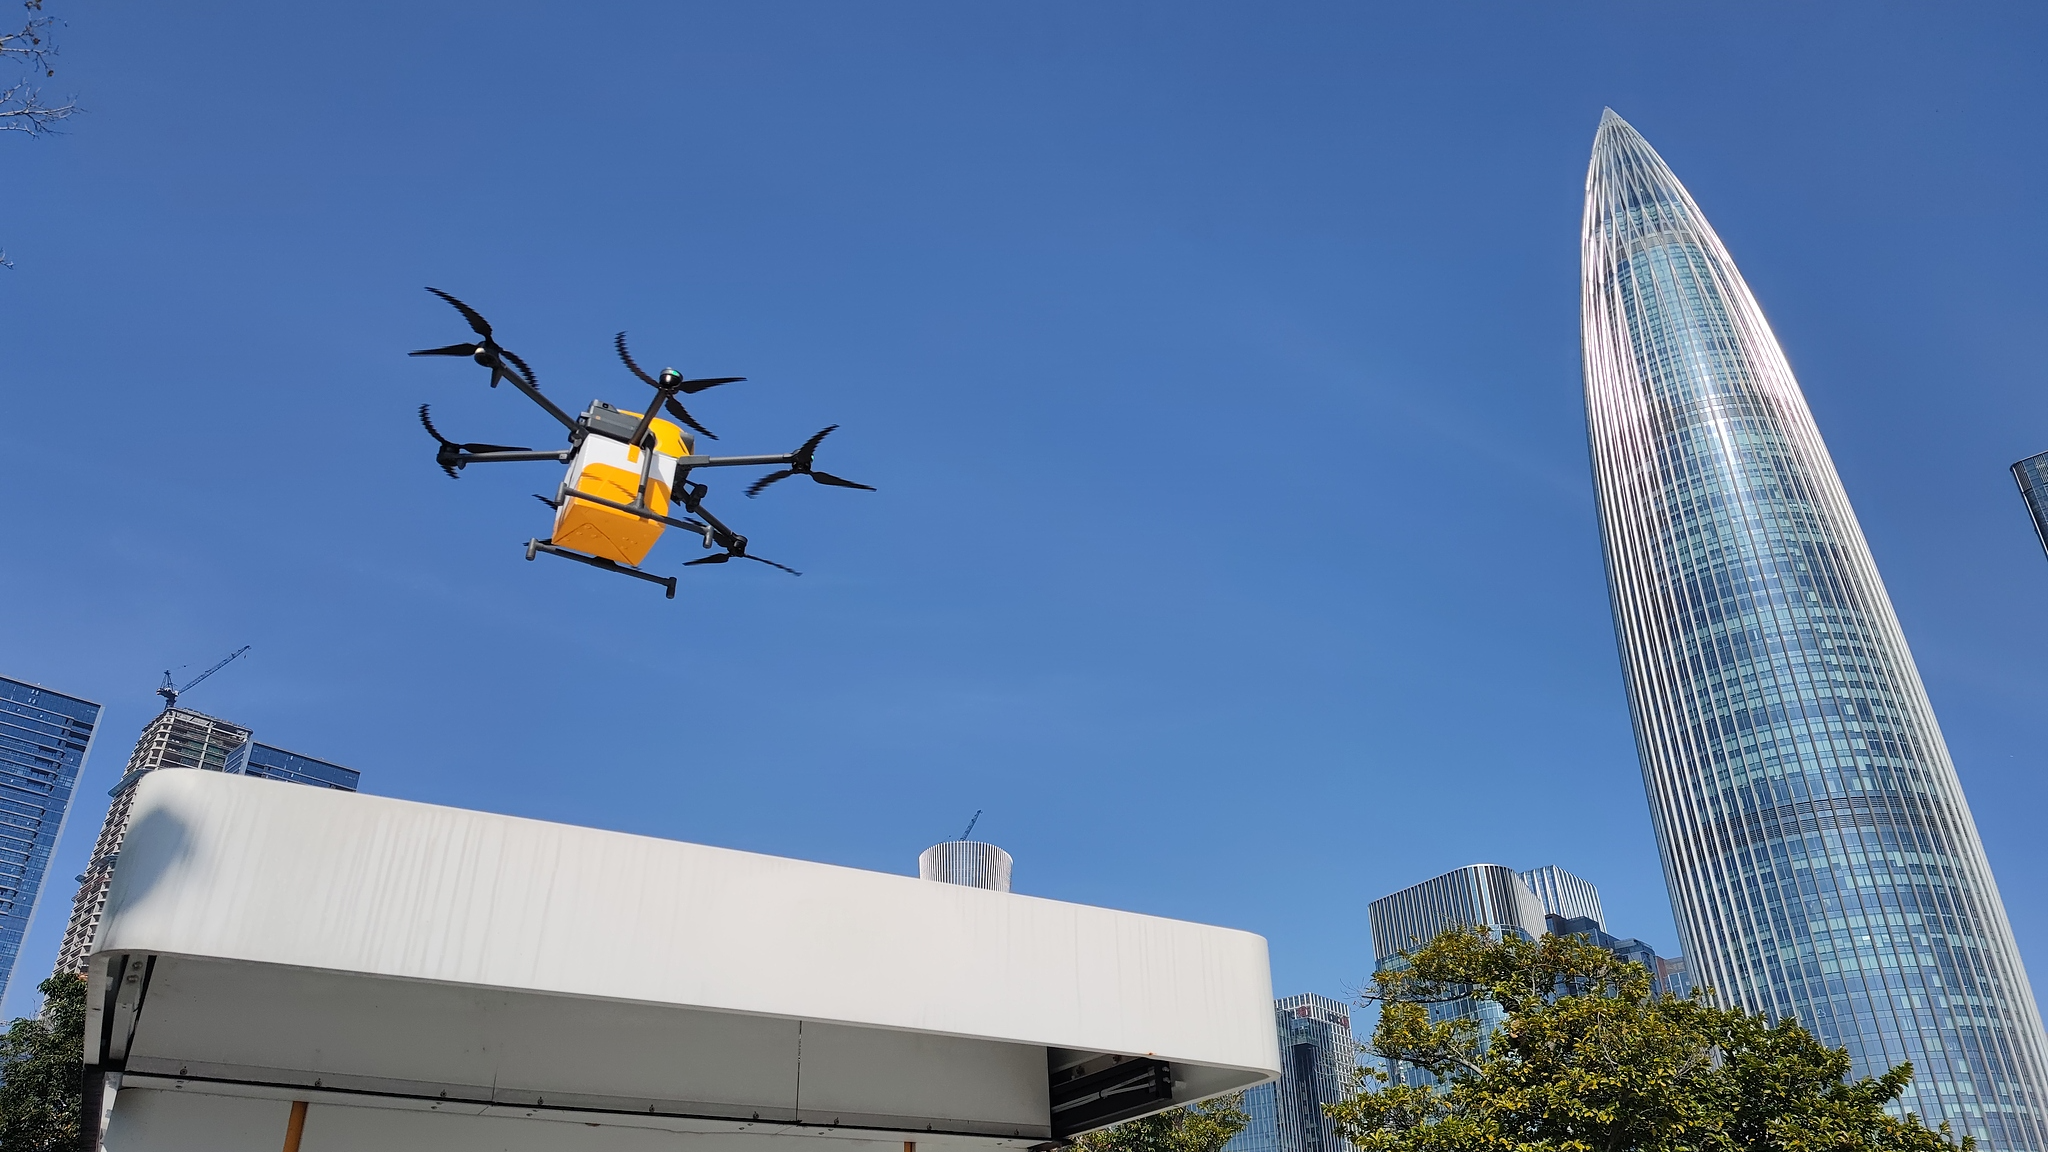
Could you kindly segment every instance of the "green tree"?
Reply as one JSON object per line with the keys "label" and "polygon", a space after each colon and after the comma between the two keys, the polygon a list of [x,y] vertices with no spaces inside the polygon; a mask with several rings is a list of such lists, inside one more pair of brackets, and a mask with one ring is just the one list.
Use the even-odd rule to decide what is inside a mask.
{"label": "green tree", "polygon": [[79,1138],[78,1122],[83,1080],[83,1039],[87,982],[80,976],[57,973],[38,986],[46,998],[40,1016],[16,1019],[0,1039],[0,1148],[10,1152],[54,1152],[76,1148]]}
{"label": "green tree", "polygon": [[[1366,1152],[1924,1152],[1974,1148],[1970,1137],[1954,1143],[1946,1125],[1935,1131],[1909,1112],[1902,1120],[1884,1111],[1911,1081],[1912,1066],[1903,1063],[1881,1076],[1850,1082],[1847,1051],[1827,1048],[1793,1019],[1776,1022],[1712,1004],[1705,995],[1684,999],[1652,994],[1649,972],[1580,939],[1548,936],[1536,942],[1456,929],[1408,955],[1405,965],[1378,973],[1370,998],[1383,1006],[1369,1051],[1435,1076],[1436,1086],[1408,1086],[1362,1068],[1351,1096],[1326,1109],[1346,1138]],[[1490,1038],[1467,1018],[1431,1022],[1429,1006],[1467,998],[1490,1000],[1502,1008],[1506,1020]]]}
{"label": "green tree", "polygon": [[1081,1136],[1076,1143],[1083,1152],[1217,1152],[1248,1123],[1249,1118],[1242,1108],[1243,1094],[1239,1092],[1140,1118]]}

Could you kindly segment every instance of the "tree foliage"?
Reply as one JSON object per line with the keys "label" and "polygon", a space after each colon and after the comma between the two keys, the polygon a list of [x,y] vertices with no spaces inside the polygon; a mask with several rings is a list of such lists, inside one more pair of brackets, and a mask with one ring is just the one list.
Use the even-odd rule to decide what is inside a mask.
{"label": "tree foliage", "polygon": [[1242,1109],[1243,1093],[1239,1092],[1193,1105],[1169,1110],[1082,1135],[1076,1142],[1082,1152],[1217,1152],[1245,1126],[1250,1118]]}
{"label": "tree foliage", "polygon": [[0,1039],[0,1148],[10,1152],[54,1152],[76,1148],[79,1137],[78,1125],[84,1068],[82,1055],[87,981],[82,977],[62,972],[46,979],[38,988],[46,997],[41,1015],[15,1020]]}
{"label": "tree foliage", "polygon": [[[1704,994],[1685,999],[1652,994],[1649,972],[1580,939],[1546,935],[1538,942],[1456,929],[1407,956],[1406,965],[1378,973],[1370,997],[1383,1006],[1369,1051],[1430,1074],[1438,1084],[1415,1087],[1362,1067],[1352,1095],[1326,1109],[1346,1138],[1365,1152],[1932,1152],[1975,1147],[1970,1137],[1954,1143],[1945,1124],[1933,1131],[1910,1112],[1902,1119],[1884,1111],[1911,1081],[1911,1064],[1901,1064],[1879,1077],[1845,1081],[1851,1066],[1847,1051],[1827,1048],[1793,1019],[1776,1022],[1714,1005]],[[1493,1001],[1506,1019],[1491,1038],[1466,1019],[1431,1021],[1429,1006],[1467,998]]]}

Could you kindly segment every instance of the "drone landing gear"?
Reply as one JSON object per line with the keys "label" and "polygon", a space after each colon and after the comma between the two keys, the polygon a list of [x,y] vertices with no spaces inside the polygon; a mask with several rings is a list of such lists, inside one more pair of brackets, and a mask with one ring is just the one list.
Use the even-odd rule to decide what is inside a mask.
{"label": "drone landing gear", "polygon": [[587,555],[559,547],[546,540],[530,539],[526,551],[526,559],[531,562],[538,553],[543,552],[601,569],[664,586],[666,590],[666,598],[675,599],[677,577],[661,577],[633,567],[624,566],[607,559]]}

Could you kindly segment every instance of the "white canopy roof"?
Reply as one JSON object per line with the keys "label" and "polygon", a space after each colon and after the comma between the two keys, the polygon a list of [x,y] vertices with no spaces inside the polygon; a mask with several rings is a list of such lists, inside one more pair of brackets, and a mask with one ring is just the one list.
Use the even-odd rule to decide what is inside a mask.
{"label": "white canopy roof", "polygon": [[281,1147],[291,1100],[309,1101],[303,1149],[627,1149],[720,1144],[719,1152],[862,1152],[790,1142],[825,1137],[889,1148],[911,1139],[939,1149],[1024,1148],[1087,1126],[1088,1104],[1054,1117],[1054,1104],[1127,1069],[1156,1068],[1154,1110],[1272,1079],[1279,1069],[1265,941],[1248,933],[1024,896],[683,843],[197,771],[158,771],[141,783],[92,962],[86,1057],[119,1078],[106,1148],[230,1152]]}

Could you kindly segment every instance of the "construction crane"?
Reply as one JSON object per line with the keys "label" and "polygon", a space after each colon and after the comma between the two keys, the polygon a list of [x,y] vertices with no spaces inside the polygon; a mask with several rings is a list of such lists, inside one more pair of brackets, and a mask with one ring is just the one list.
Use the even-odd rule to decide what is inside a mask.
{"label": "construction crane", "polygon": [[166,670],[160,687],[155,692],[165,699],[164,711],[168,711],[175,706],[180,695],[188,691],[248,651],[252,645],[244,645],[198,675],[181,687],[175,687],[171,672]]}
{"label": "construction crane", "polygon": [[974,827],[982,814],[982,810],[977,810],[960,837],[959,840],[963,842],[968,840]]}

